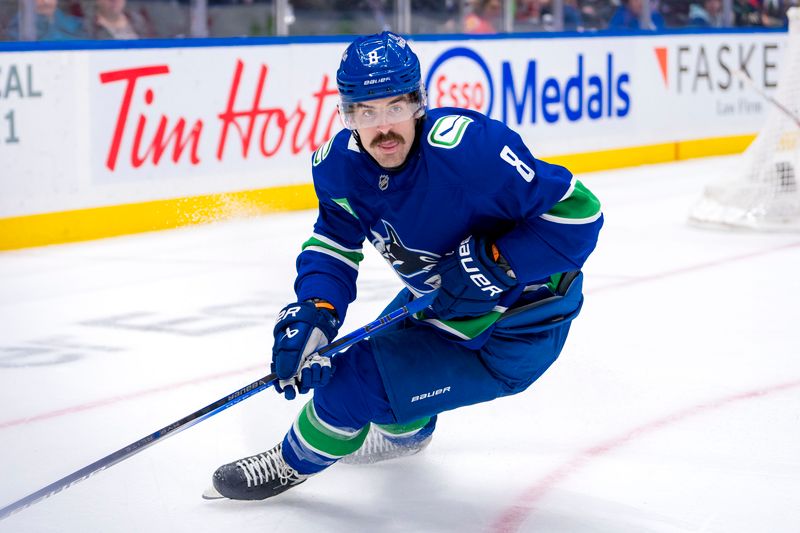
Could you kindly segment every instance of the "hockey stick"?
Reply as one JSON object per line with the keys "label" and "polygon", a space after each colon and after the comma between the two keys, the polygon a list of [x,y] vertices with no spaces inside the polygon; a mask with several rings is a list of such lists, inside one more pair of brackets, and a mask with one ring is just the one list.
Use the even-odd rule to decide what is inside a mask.
{"label": "hockey stick", "polygon": [[[255,381],[203,408],[89,465],[84,467],[45,487],[15,502],[0,509],[0,520],[20,511],[134,455],[163,439],[178,433],[232,406],[273,385],[276,380],[276,374],[269,374]],[[318,354],[331,356],[347,348],[389,325],[426,308],[433,301],[434,293],[430,293],[414,300],[403,306],[344,336],[320,349]]]}
{"label": "hockey stick", "polygon": [[769,95],[757,85],[745,71],[741,70],[734,71],[734,75],[740,79],[746,82],[746,84],[763,98],[773,105],[795,123],[800,128],[800,117],[794,112],[775,98]]}

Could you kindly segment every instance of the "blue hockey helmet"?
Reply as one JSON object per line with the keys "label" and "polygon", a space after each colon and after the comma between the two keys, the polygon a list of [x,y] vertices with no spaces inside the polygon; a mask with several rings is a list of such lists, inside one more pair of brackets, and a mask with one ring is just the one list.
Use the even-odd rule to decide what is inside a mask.
{"label": "blue hockey helmet", "polygon": [[419,60],[404,38],[391,32],[385,31],[381,33],[360,37],[351,43],[344,52],[337,74],[337,84],[340,97],[340,109],[344,123],[350,129],[356,129],[361,125],[353,114],[357,104],[371,100],[404,95],[409,95],[407,113],[388,112],[383,118],[392,123],[412,117],[418,118],[424,115],[426,103],[426,94],[421,78]]}

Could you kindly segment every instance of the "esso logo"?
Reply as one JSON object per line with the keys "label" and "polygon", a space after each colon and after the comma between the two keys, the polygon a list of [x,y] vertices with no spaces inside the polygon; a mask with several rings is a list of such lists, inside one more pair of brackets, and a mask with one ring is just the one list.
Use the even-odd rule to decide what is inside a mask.
{"label": "esso logo", "polygon": [[[448,73],[442,72],[433,79],[433,99],[434,107],[458,107],[482,111],[487,101],[487,91],[485,85],[479,81],[467,79],[458,79],[448,76]],[[460,73],[457,69],[456,73]]]}
{"label": "esso logo", "polygon": [[461,47],[448,50],[439,56],[430,67],[426,81],[430,105],[435,108],[444,107],[456,107],[476,110],[489,116],[492,110],[493,104],[494,89],[492,79],[486,64],[476,52],[470,49]]}

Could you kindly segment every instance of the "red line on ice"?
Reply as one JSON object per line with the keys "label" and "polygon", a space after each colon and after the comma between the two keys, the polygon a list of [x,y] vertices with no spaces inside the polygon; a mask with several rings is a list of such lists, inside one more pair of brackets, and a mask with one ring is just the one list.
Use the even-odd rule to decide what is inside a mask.
{"label": "red line on ice", "polygon": [[[726,406],[731,403],[756,398],[800,386],[800,381],[794,381],[784,384],[742,393],[694,406],[636,428],[624,434],[584,450],[526,489],[512,506],[503,511],[490,527],[491,531],[504,533],[517,531],[527,517],[535,508],[536,503],[551,489],[566,478],[579,470],[587,463],[649,433],[681,421],[689,417]],[[800,241],[774,247],[698,264],[641,277],[602,285],[586,292],[599,292],[614,288],[623,288],[642,283],[646,283],[701,270],[786,250],[800,246]]]}
{"label": "red line on ice", "polygon": [[745,260],[770,254],[798,247],[800,247],[800,241],[756,251],[697,264],[640,277],[627,278],[623,280],[602,285],[584,291],[587,293],[594,293],[616,288],[622,288],[638,284],[651,282],[701,270]]}
{"label": "red line on ice", "polygon": [[527,517],[534,511],[538,502],[555,486],[593,460],[614,451],[630,442],[654,432],[683,421],[691,417],[723,408],[735,403],[763,397],[800,387],[800,380],[788,382],[740,393],[692,406],[642,425],[616,437],[592,446],[578,453],[574,457],[553,470],[523,491],[514,504],[501,513],[488,529],[493,532],[511,533],[517,531]]}
{"label": "red line on ice", "polygon": [[[800,386],[800,380],[738,394],[691,407],[633,429],[622,435],[586,449],[542,478],[535,484],[528,487],[512,506],[503,511],[490,527],[490,531],[507,533],[517,531],[528,515],[534,511],[536,503],[551,489],[567,477],[579,470],[590,461],[610,452],[640,437],[681,421],[689,417],[724,407],[735,402],[757,398]],[[800,246],[800,241],[779,246],[711,261],[637,278],[606,284],[585,292],[599,292],[614,288],[623,288],[633,285],[667,278],[782,251]]]}
{"label": "red line on ice", "polygon": [[69,414],[73,414],[143,397],[168,391],[185,386],[198,384],[240,374],[249,373],[259,369],[263,369],[263,364],[225,372],[208,375],[184,381],[138,391],[122,395],[101,399],[91,402],[77,405],[32,416],[0,422],[0,430],[29,423],[55,418]]}

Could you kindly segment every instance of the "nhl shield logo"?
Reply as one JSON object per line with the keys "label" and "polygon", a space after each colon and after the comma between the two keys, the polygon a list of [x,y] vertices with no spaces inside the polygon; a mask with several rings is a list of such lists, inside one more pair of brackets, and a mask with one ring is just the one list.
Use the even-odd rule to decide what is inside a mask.
{"label": "nhl shield logo", "polygon": [[378,184],[379,188],[381,191],[385,191],[388,187],[389,183],[389,177],[387,174],[383,174],[379,177]]}

